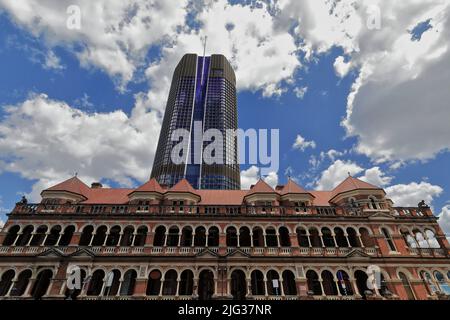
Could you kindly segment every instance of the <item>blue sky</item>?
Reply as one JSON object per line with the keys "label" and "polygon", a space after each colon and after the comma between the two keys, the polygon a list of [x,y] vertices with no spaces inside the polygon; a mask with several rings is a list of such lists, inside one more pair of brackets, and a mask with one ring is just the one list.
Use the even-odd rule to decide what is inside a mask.
{"label": "blue sky", "polygon": [[[98,179],[110,186],[136,186],[149,176],[171,75],[180,57],[187,52],[201,53],[201,36],[208,35],[208,53],[224,53],[235,67],[238,80],[239,128],[280,129],[280,168],[265,179],[272,184],[283,184],[289,175],[308,188],[329,189],[346,177],[348,172],[365,180],[385,187],[390,197],[400,205],[414,205],[423,199],[432,204],[436,214],[442,213],[442,224],[446,230],[450,230],[450,144],[448,94],[449,66],[449,6],[439,2],[423,4],[414,2],[415,10],[405,13],[404,5],[380,1],[380,29],[372,30],[364,25],[369,11],[344,3],[331,8],[323,1],[276,1],[266,6],[266,2],[186,1],[167,1],[147,13],[140,1],[111,1],[107,9],[114,13],[106,18],[91,8],[88,1],[24,1],[24,7],[16,6],[13,1],[0,0],[0,219],[5,220],[5,215],[23,193],[35,201],[42,189],[71,176],[75,172],[88,183]],[[66,8],[72,2],[80,6],[82,14],[80,30],[66,30]],[[258,178],[258,169],[245,164],[241,169],[243,183],[247,186]],[[106,6],[106,1],[99,1],[99,6]]]}

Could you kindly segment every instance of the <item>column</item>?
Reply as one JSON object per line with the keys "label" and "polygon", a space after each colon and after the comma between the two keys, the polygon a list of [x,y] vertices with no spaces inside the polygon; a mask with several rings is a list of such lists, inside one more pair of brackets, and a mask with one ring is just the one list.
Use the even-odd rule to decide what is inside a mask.
{"label": "column", "polygon": [[283,283],[283,279],[280,277],[281,278],[277,280],[279,280],[279,286],[280,294],[283,298],[285,296],[284,291]]}
{"label": "column", "polygon": [[40,245],[40,246],[44,246],[45,243],[50,233],[48,230],[45,234],[45,236],[43,240]]}
{"label": "column", "polygon": [[205,239],[206,237],[205,242],[206,243],[205,247],[208,247],[208,243],[209,233],[207,230],[205,233]]}
{"label": "column", "polygon": [[124,234],[122,230],[119,234],[119,238],[117,243],[117,247],[118,247],[122,244],[121,243],[123,237],[123,233]]}
{"label": "column", "polygon": [[164,246],[165,248],[167,246],[168,232],[166,231],[165,233]]}
{"label": "column", "polygon": [[176,295],[175,293],[176,298],[177,297],[179,296],[179,288],[181,279],[179,278],[177,278]]}
{"label": "column", "polygon": [[119,279],[119,284],[118,289],[116,295],[116,297],[120,296],[121,289],[123,284],[124,279],[122,278]]}
{"label": "column", "polygon": [[160,291],[158,295],[160,297],[161,297],[163,292],[164,282],[165,281],[164,276],[162,276],[160,282]]}
{"label": "column", "polygon": [[266,234],[264,230],[263,232],[264,246],[266,249],[267,247]]}
{"label": "column", "polygon": [[238,229],[237,232],[237,247],[240,247],[240,233]]}
{"label": "column", "polygon": [[109,236],[109,232],[106,232],[105,237],[105,239],[102,246],[106,246],[107,241]]}
{"label": "column", "polygon": [[31,234],[31,235],[28,240],[25,246],[30,246],[31,241],[36,233],[33,231]]}
{"label": "column", "polygon": [[192,236],[192,240],[191,247],[194,247],[195,241],[195,235],[196,235],[194,231],[193,230]]}
{"label": "column", "polygon": [[322,296],[326,296],[325,293],[323,285],[323,280],[319,274],[319,278],[318,280],[321,288]]}
{"label": "column", "polygon": [[351,247],[350,244],[348,237],[348,233],[345,232],[344,234],[346,241],[348,247],[350,248]]}
{"label": "column", "polygon": [[323,234],[320,232],[318,233],[322,248],[326,247],[325,246],[323,240]]}
{"label": "column", "polygon": [[92,243],[94,238],[96,234],[96,232],[94,232],[91,234],[91,238],[89,243],[88,246],[92,246]]}
{"label": "column", "polygon": [[59,243],[62,237],[63,233],[60,233],[64,231],[62,229],[58,236],[58,238],[55,244],[55,246],[59,246]]}
{"label": "column", "polygon": [[277,246],[279,249],[281,245],[280,244],[279,234],[277,230],[276,232],[276,236]]}
{"label": "column", "polygon": [[17,235],[15,239],[13,244],[12,245],[12,246],[16,246],[18,240],[23,233],[22,232],[18,232],[20,233],[17,233]]}
{"label": "column", "polygon": [[178,235],[178,242],[177,247],[180,247],[181,244],[182,232],[179,232]]}
{"label": "column", "polygon": [[358,231],[357,235],[359,242],[361,246],[361,248],[364,248],[365,247],[363,243],[361,237],[361,235]]}
{"label": "column", "polygon": [[338,247],[336,239],[336,235],[333,231],[332,234],[332,236],[334,244],[334,245],[337,249]]}
{"label": "column", "polygon": [[250,232],[250,236],[251,244],[250,243],[251,247],[252,249],[254,245],[253,244],[253,232]]}

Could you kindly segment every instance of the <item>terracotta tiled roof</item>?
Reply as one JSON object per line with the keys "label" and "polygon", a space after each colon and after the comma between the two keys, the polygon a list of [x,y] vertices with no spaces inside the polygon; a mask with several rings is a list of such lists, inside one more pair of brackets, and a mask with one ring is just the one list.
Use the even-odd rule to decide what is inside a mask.
{"label": "terracotta tiled roof", "polygon": [[167,191],[168,192],[173,192],[188,193],[197,194],[197,192],[190,184],[186,179],[185,179],[180,180],[180,181]]}
{"label": "terracotta tiled roof", "polygon": [[136,192],[155,192],[163,194],[165,191],[157,181],[155,178],[152,178],[144,184],[139,187],[131,192],[131,193]]}
{"label": "terracotta tiled roof", "polygon": [[225,190],[227,191],[221,190],[197,190],[197,194],[201,196],[201,200],[199,204],[202,205],[241,205],[246,194],[247,194],[248,190]]}
{"label": "terracotta tiled roof", "polygon": [[255,194],[268,193],[277,193],[271,186],[267,184],[264,180],[260,179],[255,185],[250,188],[246,195],[247,196]]}
{"label": "terracotta tiled roof", "polygon": [[361,189],[371,189],[378,190],[382,189],[378,187],[371,184],[358,179],[351,176],[347,178],[341,183],[336,187],[333,189],[332,193],[331,198],[333,198],[339,194],[349,191]]}
{"label": "terracotta tiled roof", "polygon": [[88,198],[91,190],[88,186],[81,181],[78,177],[75,176],[63,182],[56,185],[45,190],[43,191],[65,191],[84,196],[84,197]]}
{"label": "terracotta tiled roof", "polygon": [[109,188],[100,188],[98,189],[90,189],[89,198],[85,201],[82,202],[85,204],[126,204],[130,201],[128,196],[134,189]]}
{"label": "terracotta tiled roof", "polygon": [[329,200],[330,202],[332,192],[330,191],[308,191],[315,197],[313,202],[315,206],[328,206],[330,205]]}
{"label": "terracotta tiled roof", "polygon": [[279,191],[280,195],[293,194],[311,194],[311,193],[307,191],[300,186],[291,179],[289,179],[286,185]]}

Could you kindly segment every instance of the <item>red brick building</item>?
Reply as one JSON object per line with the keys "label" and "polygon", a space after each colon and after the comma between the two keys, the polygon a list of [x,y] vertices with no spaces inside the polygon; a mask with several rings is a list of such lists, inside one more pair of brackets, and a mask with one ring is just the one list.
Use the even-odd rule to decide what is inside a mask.
{"label": "red brick building", "polygon": [[[0,234],[0,299],[63,299],[69,297],[80,299],[327,299],[444,299],[449,292],[450,270],[449,245],[430,208],[423,204],[415,208],[397,208],[382,189],[349,176],[332,191],[307,191],[292,181],[273,189],[261,180],[249,190],[194,190],[185,179],[171,188],[164,188],[153,179],[136,189],[109,189],[95,183],[90,187],[75,177],[42,192],[42,202],[32,205],[23,200],[17,204]],[[84,285],[81,289],[69,290],[67,286],[67,272],[75,266],[79,266]]]}

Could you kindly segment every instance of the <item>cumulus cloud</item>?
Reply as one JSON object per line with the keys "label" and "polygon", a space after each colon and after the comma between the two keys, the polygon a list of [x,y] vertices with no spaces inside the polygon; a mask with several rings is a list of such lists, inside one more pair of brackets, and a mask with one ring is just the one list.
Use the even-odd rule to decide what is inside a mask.
{"label": "cumulus cloud", "polygon": [[296,87],[294,90],[294,92],[297,98],[302,99],[303,99],[306,94],[308,90],[308,87]]}
{"label": "cumulus cloud", "polygon": [[337,160],[332,164],[327,169],[323,171],[320,177],[316,182],[316,186],[317,190],[331,190],[348,177],[348,172],[352,175],[356,175],[364,171],[364,169],[358,165],[350,161]]}
{"label": "cumulus cloud", "polygon": [[431,184],[427,182],[415,183],[417,182],[413,182],[409,184],[400,184],[389,187],[385,189],[388,197],[393,201],[396,206],[415,207],[420,201],[425,200],[426,203],[430,205],[435,197],[439,196],[444,190],[439,186]]}
{"label": "cumulus cloud", "polygon": [[385,173],[381,171],[380,167],[374,167],[366,170],[364,175],[360,177],[357,177],[360,179],[376,186],[382,187],[390,184],[393,178],[393,177],[388,176],[387,177]]}
{"label": "cumulus cloud", "polygon": [[342,78],[346,76],[350,70],[352,66],[350,62],[345,62],[345,58],[342,56],[338,56],[340,57],[337,57],[334,63],[334,68],[337,75]]}
{"label": "cumulus cloud", "polygon": [[0,232],[3,228],[5,223],[1,218],[0,221]]}
{"label": "cumulus cloud", "polygon": [[312,148],[312,149],[316,148],[316,143],[313,141],[308,141],[303,137],[301,135],[297,135],[296,139],[292,147],[297,150],[303,151],[308,148]]}
{"label": "cumulus cloud", "polygon": [[[260,177],[260,170],[259,168],[255,166],[251,166],[249,169],[241,171],[241,187],[243,190],[250,189],[251,186],[257,183]],[[277,186],[278,182],[278,174],[275,172],[270,172],[267,176],[263,177],[263,180],[272,187],[274,188]]]}
{"label": "cumulus cloud", "polygon": [[450,205],[447,205],[443,207],[441,212],[438,217],[439,217],[439,223],[442,229],[446,235],[449,240],[450,236]]}
{"label": "cumulus cloud", "polygon": [[47,187],[68,178],[76,172],[88,183],[102,178],[114,180],[124,186],[132,185],[133,179],[144,182],[149,176],[149,171],[156,147],[155,137],[159,136],[160,120],[156,112],[150,112],[142,115],[137,119],[127,116],[122,110],[108,113],[87,113],[73,108],[64,102],[53,100],[42,94],[30,96],[25,102],[4,108],[6,115],[0,126],[0,169],[18,173],[23,177],[32,180],[39,180],[33,187],[31,198],[37,201],[39,192]]}

